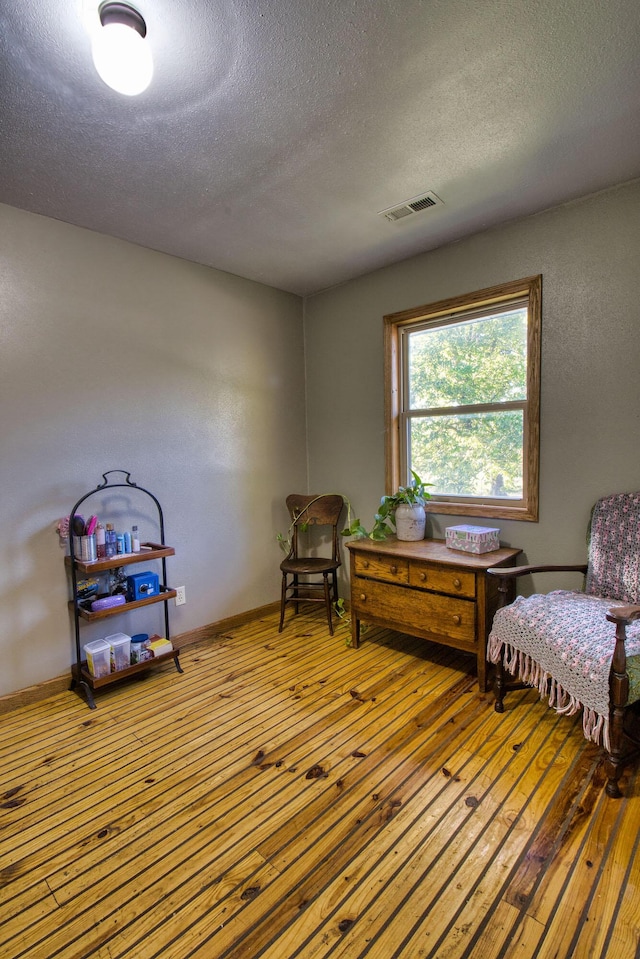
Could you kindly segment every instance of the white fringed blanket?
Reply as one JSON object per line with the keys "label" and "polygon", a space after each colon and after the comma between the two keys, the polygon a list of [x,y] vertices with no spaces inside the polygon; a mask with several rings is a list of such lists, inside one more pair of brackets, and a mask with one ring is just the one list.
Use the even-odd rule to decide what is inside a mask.
{"label": "white fringed blanket", "polygon": [[[571,715],[583,708],[583,728],[585,737],[609,749],[609,675],[615,644],[615,625],[606,620],[607,611],[614,606],[625,605],[619,601],[570,591],[559,590],[548,594],[519,597],[510,605],[497,611],[489,638],[487,657],[492,663],[498,663],[504,646],[506,668],[523,682],[538,689],[541,697],[549,695],[549,705],[561,713]],[[640,654],[640,621],[627,628],[626,656]]]}

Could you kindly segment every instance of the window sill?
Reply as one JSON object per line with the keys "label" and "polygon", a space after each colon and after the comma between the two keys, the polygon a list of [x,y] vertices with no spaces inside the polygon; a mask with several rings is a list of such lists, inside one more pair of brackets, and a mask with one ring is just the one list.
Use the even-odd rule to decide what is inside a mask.
{"label": "window sill", "polygon": [[441,514],[449,514],[474,517],[534,522],[538,522],[538,512],[537,503],[529,506],[515,504],[511,506],[503,505],[475,504],[456,502],[441,502],[432,500],[426,504],[426,513]]}

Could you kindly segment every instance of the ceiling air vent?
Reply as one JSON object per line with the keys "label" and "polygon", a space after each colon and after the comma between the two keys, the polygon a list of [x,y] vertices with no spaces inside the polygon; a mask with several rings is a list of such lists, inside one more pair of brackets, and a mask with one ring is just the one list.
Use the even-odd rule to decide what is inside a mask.
{"label": "ceiling air vent", "polygon": [[379,212],[378,215],[383,216],[390,221],[393,222],[411,215],[422,212],[437,205],[444,205],[442,200],[432,192],[428,192],[405,201],[399,205]]}

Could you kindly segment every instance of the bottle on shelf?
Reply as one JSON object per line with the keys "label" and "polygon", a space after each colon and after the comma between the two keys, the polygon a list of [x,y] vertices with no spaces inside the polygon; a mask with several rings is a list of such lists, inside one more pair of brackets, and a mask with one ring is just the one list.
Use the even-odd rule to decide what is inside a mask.
{"label": "bottle on shelf", "polygon": [[116,533],[113,524],[107,522],[106,526],[105,537],[105,554],[106,558],[111,558],[116,556],[117,552],[117,542]]}
{"label": "bottle on shelf", "polygon": [[98,523],[96,527],[96,552],[98,560],[106,558],[106,551],[105,528],[101,523]]}
{"label": "bottle on shelf", "polygon": [[124,531],[124,553],[129,555],[132,551],[132,540],[131,535],[128,531]]}
{"label": "bottle on shelf", "polygon": [[137,525],[133,525],[131,535],[131,551],[135,553],[140,552],[140,540]]}

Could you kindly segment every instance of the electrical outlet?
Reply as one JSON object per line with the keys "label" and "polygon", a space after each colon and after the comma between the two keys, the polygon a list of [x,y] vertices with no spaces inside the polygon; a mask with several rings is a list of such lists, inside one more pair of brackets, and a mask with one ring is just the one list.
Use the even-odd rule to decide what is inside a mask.
{"label": "electrical outlet", "polygon": [[184,586],[176,587],[175,605],[178,606],[182,605],[186,603],[186,590]]}

